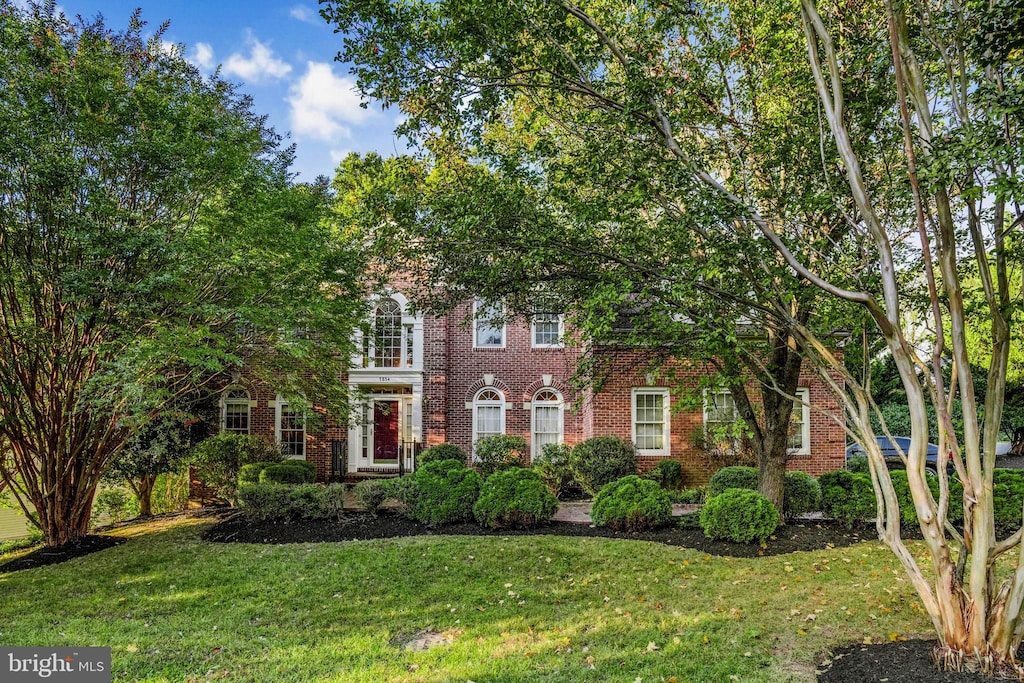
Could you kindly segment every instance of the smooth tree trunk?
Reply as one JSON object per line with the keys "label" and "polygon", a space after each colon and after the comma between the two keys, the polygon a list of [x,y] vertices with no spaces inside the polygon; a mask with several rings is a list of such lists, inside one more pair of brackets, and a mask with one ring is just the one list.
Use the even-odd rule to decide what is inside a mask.
{"label": "smooth tree trunk", "polygon": [[128,481],[131,487],[136,495],[139,508],[139,515],[142,517],[147,517],[152,515],[152,496],[156,481],[157,476],[151,474],[142,476],[136,481]]}

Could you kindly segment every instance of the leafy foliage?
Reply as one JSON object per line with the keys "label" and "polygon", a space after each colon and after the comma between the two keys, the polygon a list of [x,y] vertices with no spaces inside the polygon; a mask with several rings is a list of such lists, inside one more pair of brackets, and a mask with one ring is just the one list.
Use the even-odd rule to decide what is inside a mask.
{"label": "leafy foliage", "polygon": [[667,491],[653,481],[643,479],[636,475],[629,475],[604,485],[594,499],[591,515],[596,526],[606,526],[613,529],[635,531],[655,528],[670,522],[672,515],[672,501]]}
{"label": "leafy foliage", "polygon": [[708,497],[714,497],[731,488],[740,488],[757,490],[758,484],[758,474],[756,468],[744,466],[730,466],[718,470],[711,478],[708,485]]}
{"label": "leafy foliage", "polygon": [[709,498],[700,512],[700,522],[705,535],[712,539],[725,539],[740,543],[763,542],[777,529],[782,519],[777,509],[763,496],[755,490],[732,488]]}
{"label": "leafy foliage", "polygon": [[316,478],[316,467],[311,463],[299,460],[285,460],[278,463],[267,466],[259,473],[259,481],[264,482],[286,484],[312,484]]}
{"label": "leafy foliage", "polygon": [[474,516],[481,525],[496,528],[533,528],[547,523],[558,510],[558,500],[548,489],[537,472],[531,469],[513,467],[493,474],[484,481],[479,497],[473,507]]}
{"label": "leafy foliage", "polygon": [[515,467],[523,467],[528,465],[529,457],[529,448],[525,439],[521,436],[507,435],[494,435],[479,439],[476,443],[474,453],[476,464],[485,480],[496,472]]}
{"label": "leafy foliage", "polygon": [[393,496],[393,480],[377,480],[369,479],[356,484],[353,491],[357,501],[372,514],[376,515],[384,502]]}
{"label": "leafy foliage", "polygon": [[849,528],[874,516],[876,512],[876,502],[870,476],[866,474],[855,473],[844,470],[824,474],[818,479],[821,490],[823,512],[844,524]]}
{"label": "leafy foliage", "polygon": [[821,510],[821,488],[817,479],[803,471],[786,471],[784,485],[785,489],[783,514],[788,518]]}
{"label": "leafy foliage", "polygon": [[460,448],[454,444],[448,443],[442,443],[423,450],[417,458],[417,464],[420,465],[430,462],[453,459],[466,462],[467,458],[466,453]]}
{"label": "leafy foliage", "polygon": [[414,519],[430,526],[468,521],[473,518],[473,506],[479,495],[482,481],[480,475],[462,462],[454,460],[445,460],[428,463],[417,469],[412,475],[417,488],[417,501],[414,515]]}
{"label": "leafy foliage", "polygon": [[681,489],[683,482],[683,473],[682,466],[677,460],[660,460],[654,468],[644,473],[643,478],[658,482],[663,488],[671,491]]}
{"label": "leafy foliage", "polygon": [[574,478],[587,493],[595,495],[608,483],[636,473],[636,452],[634,446],[615,436],[592,437],[572,447],[569,462]]}
{"label": "leafy foliage", "polygon": [[138,501],[134,499],[129,491],[124,486],[110,486],[102,489],[98,492],[93,504],[96,514],[107,514],[112,522],[119,522],[135,516],[139,513]]}
{"label": "leafy foliage", "polygon": [[216,491],[218,495],[230,501],[234,501],[238,482],[239,471],[244,465],[263,462],[280,462],[283,458],[278,448],[261,438],[253,435],[221,434],[209,438],[199,443],[192,451],[189,458],[197,477]]}
{"label": "leafy foliage", "polygon": [[267,468],[273,465],[279,464],[282,461],[279,460],[275,461],[264,461],[246,464],[239,468],[238,475],[238,485],[255,483],[259,482],[261,473]]}
{"label": "leafy foliage", "polygon": [[558,497],[562,496],[574,483],[572,470],[570,464],[571,447],[565,444],[545,444],[541,454],[533,459],[533,467],[552,494]]}

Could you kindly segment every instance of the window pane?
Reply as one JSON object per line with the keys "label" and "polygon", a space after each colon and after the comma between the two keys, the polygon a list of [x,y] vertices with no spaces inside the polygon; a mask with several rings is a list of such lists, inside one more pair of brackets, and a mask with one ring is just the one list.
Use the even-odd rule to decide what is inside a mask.
{"label": "window pane", "polygon": [[376,367],[399,367],[401,363],[402,343],[402,310],[400,304],[392,299],[384,299],[375,311],[375,354],[374,358]]}
{"label": "window pane", "polygon": [[225,418],[224,431],[230,433],[249,434],[249,419],[250,415],[249,404],[247,400],[243,402],[237,401],[230,401],[225,404]]}
{"label": "window pane", "polygon": [[664,409],[666,396],[660,393],[638,393],[634,395],[635,416],[634,433],[637,448],[645,450],[662,450],[666,448],[665,435],[666,428],[665,413]]}
{"label": "window pane", "polygon": [[305,446],[305,433],[303,416],[298,412],[283,404],[280,408],[280,421],[279,428],[282,453],[286,456],[304,456]]}
{"label": "window pane", "polygon": [[789,432],[788,446],[791,450],[804,451],[807,447],[804,438],[804,426],[803,422],[804,414],[804,409],[803,402],[806,398],[806,395],[798,394],[797,399],[794,403]]}
{"label": "window pane", "polygon": [[502,308],[497,305],[486,305],[478,302],[475,317],[475,345],[479,347],[496,346],[501,347],[503,342],[504,325],[502,321]]}

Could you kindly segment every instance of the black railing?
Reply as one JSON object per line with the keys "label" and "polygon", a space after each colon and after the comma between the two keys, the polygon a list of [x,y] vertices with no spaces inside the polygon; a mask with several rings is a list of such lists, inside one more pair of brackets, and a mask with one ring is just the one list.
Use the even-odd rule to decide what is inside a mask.
{"label": "black railing", "polygon": [[332,469],[332,479],[338,480],[345,477],[348,469],[347,462],[347,442],[343,440],[331,440]]}
{"label": "black railing", "polygon": [[401,442],[399,445],[399,456],[398,460],[399,466],[399,476],[416,470],[416,464],[419,454],[422,450],[422,444],[416,440],[411,442]]}

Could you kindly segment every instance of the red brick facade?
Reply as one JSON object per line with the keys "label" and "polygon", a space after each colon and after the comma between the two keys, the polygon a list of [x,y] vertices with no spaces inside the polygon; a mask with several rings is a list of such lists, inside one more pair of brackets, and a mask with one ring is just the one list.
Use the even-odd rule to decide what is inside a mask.
{"label": "red brick facade", "polygon": [[[573,380],[581,356],[578,347],[536,348],[531,344],[532,332],[529,322],[507,322],[500,348],[474,348],[474,330],[468,323],[472,304],[464,304],[445,317],[415,316],[400,293],[392,296],[404,307],[401,366],[364,367],[364,358],[355,358],[347,380],[352,390],[365,397],[364,408],[352,411],[358,418],[345,425],[324,414],[307,426],[305,458],[316,464],[319,478],[399,468],[376,441],[383,429],[373,405],[387,405],[384,415],[397,408],[399,439],[427,446],[449,441],[471,453],[474,434],[474,400],[482,390],[497,390],[503,400],[504,433],[533,439],[533,398],[542,390],[554,390],[562,399],[562,439],[569,445],[593,436],[616,435],[630,442],[633,438],[633,393],[653,387],[667,387],[672,392],[666,455],[640,455],[641,469],[647,469],[668,456],[683,464],[686,485],[704,483],[711,474],[711,464],[695,442],[703,429],[703,411],[677,409],[679,384],[689,384],[692,393],[705,369],[675,362],[672,381],[648,372],[643,350],[607,349],[600,353],[606,362],[602,382],[597,390],[575,390]],[[806,373],[799,383],[809,391],[809,454],[794,456],[789,466],[817,475],[843,466],[846,435],[833,416],[842,414],[828,387],[814,376]],[[273,439],[277,437],[276,395],[272,388],[242,380],[251,397],[250,432]],[[331,451],[345,453],[339,472]]]}

